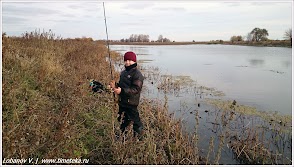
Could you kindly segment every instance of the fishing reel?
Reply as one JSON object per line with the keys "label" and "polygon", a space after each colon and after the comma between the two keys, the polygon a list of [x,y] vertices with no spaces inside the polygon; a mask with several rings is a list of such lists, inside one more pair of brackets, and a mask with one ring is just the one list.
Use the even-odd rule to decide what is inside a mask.
{"label": "fishing reel", "polygon": [[[110,85],[105,86],[101,83],[100,82],[93,79],[91,79],[90,82],[89,86],[90,90],[94,93],[100,93],[105,92],[109,93],[113,92],[112,87],[111,89]],[[118,87],[118,83],[115,82],[115,86],[116,88]]]}
{"label": "fishing reel", "polygon": [[90,80],[89,88],[90,88],[92,92],[97,93],[95,92],[99,93],[102,93],[103,91],[107,91],[107,88],[101,83],[100,82],[93,79]]}

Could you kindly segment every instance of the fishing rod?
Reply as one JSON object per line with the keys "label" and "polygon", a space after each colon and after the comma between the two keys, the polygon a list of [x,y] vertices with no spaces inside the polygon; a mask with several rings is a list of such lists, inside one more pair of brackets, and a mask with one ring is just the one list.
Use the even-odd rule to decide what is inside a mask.
{"label": "fishing rod", "polygon": [[106,41],[108,49],[108,54],[110,65],[111,80],[113,80],[112,65],[111,59],[110,56],[109,42],[108,38],[108,34],[107,25],[106,18],[105,9],[104,2],[103,2],[104,16],[105,25],[107,38],[107,41]]}
{"label": "fishing rod", "polygon": [[[111,80],[112,82],[114,79],[112,69],[112,63],[110,55],[109,43],[108,34],[107,26],[106,17],[105,10],[104,1],[103,3],[104,17],[106,31],[107,39],[106,41],[108,49],[108,55],[110,64],[110,68]],[[115,100],[115,94],[113,91],[113,96]]]}
{"label": "fishing rod", "polygon": [[[103,3],[104,14],[105,26],[106,30],[107,40],[108,53],[110,65],[111,81],[112,83],[114,78],[113,76],[112,69],[112,65],[111,61],[110,52],[108,38],[108,33],[106,19],[105,9],[104,2]],[[112,141],[114,141],[114,135],[115,137],[114,130],[115,130],[114,123],[114,114],[110,114],[112,115],[112,136],[111,134],[112,138]],[[115,94],[113,90],[113,99],[115,102]],[[114,103],[112,104],[114,104],[113,106],[114,112],[116,109],[116,107]]]}

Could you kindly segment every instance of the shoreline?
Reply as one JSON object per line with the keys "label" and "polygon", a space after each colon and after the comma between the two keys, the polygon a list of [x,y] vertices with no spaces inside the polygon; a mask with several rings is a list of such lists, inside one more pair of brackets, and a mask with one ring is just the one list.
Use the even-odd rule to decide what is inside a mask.
{"label": "shoreline", "polygon": [[219,41],[201,42],[114,42],[110,41],[109,44],[110,45],[196,45],[200,44],[209,45],[217,44],[224,45],[230,45],[249,46],[268,47],[281,47],[292,48],[292,44],[291,41],[281,40],[272,40],[270,41],[252,42],[243,42],[241,41],[237,42],[223,41]]}

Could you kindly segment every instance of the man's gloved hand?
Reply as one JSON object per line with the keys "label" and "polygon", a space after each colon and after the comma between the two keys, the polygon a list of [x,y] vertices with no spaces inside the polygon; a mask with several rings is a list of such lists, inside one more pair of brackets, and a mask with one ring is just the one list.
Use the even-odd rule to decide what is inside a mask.
{"label": "man's gloved hand", "polygon": [[114,89],[116,87],[115,82],[113,79],[112,82],[111,80],[109,84],[112,89]]}

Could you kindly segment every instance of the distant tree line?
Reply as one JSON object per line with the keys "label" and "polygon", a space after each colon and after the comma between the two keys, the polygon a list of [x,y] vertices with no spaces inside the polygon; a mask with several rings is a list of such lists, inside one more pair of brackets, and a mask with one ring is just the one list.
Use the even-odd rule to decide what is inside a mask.
{"label": "distant tree line", "polygon": [[[268,40],[267,36],[269,36],[268,30],[263,28],[259,28],[257,27],[253,29],[245,36],[237,35],[232,36],[230,39],[230,40],[232,43],[236,42],[240,42],[244,41],[253,42],[266,41]],[[145,34],[131,34],[129,38],[121,39],[120,42],[171,42],[171,40],[165,37],[162,36],[164,35],[159,35],[157,39],[158,40],[149,40],[150,36]],[[286,30],[284,35],[284,39],[292,41],[292,30],[291,28],[287,30]],[[212,42],[222,43],[225,41],[221,40],[218,40],[214,41],[209,41]],[[195,40],[191,41],[194,42],[195,42]]]}
{"label": "distant tree line", "polygon": [[[121,39],[120,42],[150,42],[149,35],[141,34],[131,34],[129,38]],[[159,35],[157,40],[153,41],[155,40],[151,40],[151,42],[171,42],[171,40],[167,38],[163,37],[163,35]]]}
{"label": "distant tree line", "polygon": [[155,42],[171,42],[170,39],[166,38],[162,38],[164,37],[161,35],[159,35],[158,40]]}
{"label": "distant tree line", "polygon": [[[266,41],[268,40],[267,36],[269,35],[268,31],[265,29],[258,28],[254,28],[252,31],[247,34],[247,36],[243,37],[240,35],[236,36],[232,36],[230,39],[231,42],[246,41],[253,41],[257,42],[262,41]],[[287,30],[286,30],[284,35],[284,39],[292,41],[292,30],[291,28]]]}
{"label": "distant tree line", "polygon": [[133,34],[128,38],[119,40],[122,42],[148,42],[150,41],[149,36],[150,35],[140,34]]}
{"label": "distant tree line", "polygon": [[267,30],[266,29],[254,28],[250,33],[252,36],[253,41],[257,41],[255,42],[261,41],[265,41],[267,40],[267,36],[269,35]]}
{"label": "distant tree line", "polygon": [[232,36],[230,39],[231,42],[246,41],[256,41],[254,42],[264,41],[268,40],[267,36],[269,35],[267,30],[265,29],[255,28],[250,32],[248,33],[246,37],[242,37],[241,35],[237,36]]}
{"label": "distant tree line", "polygon": [[243,41],[243,37],[241,36],[232,36],[230,39],[231,42],[238,41]]}
{"label": "distant tree line", "polygon": [[289,29],[285,31],[284,38],[284,39],[292,41],[292,28],[289,28]]}

